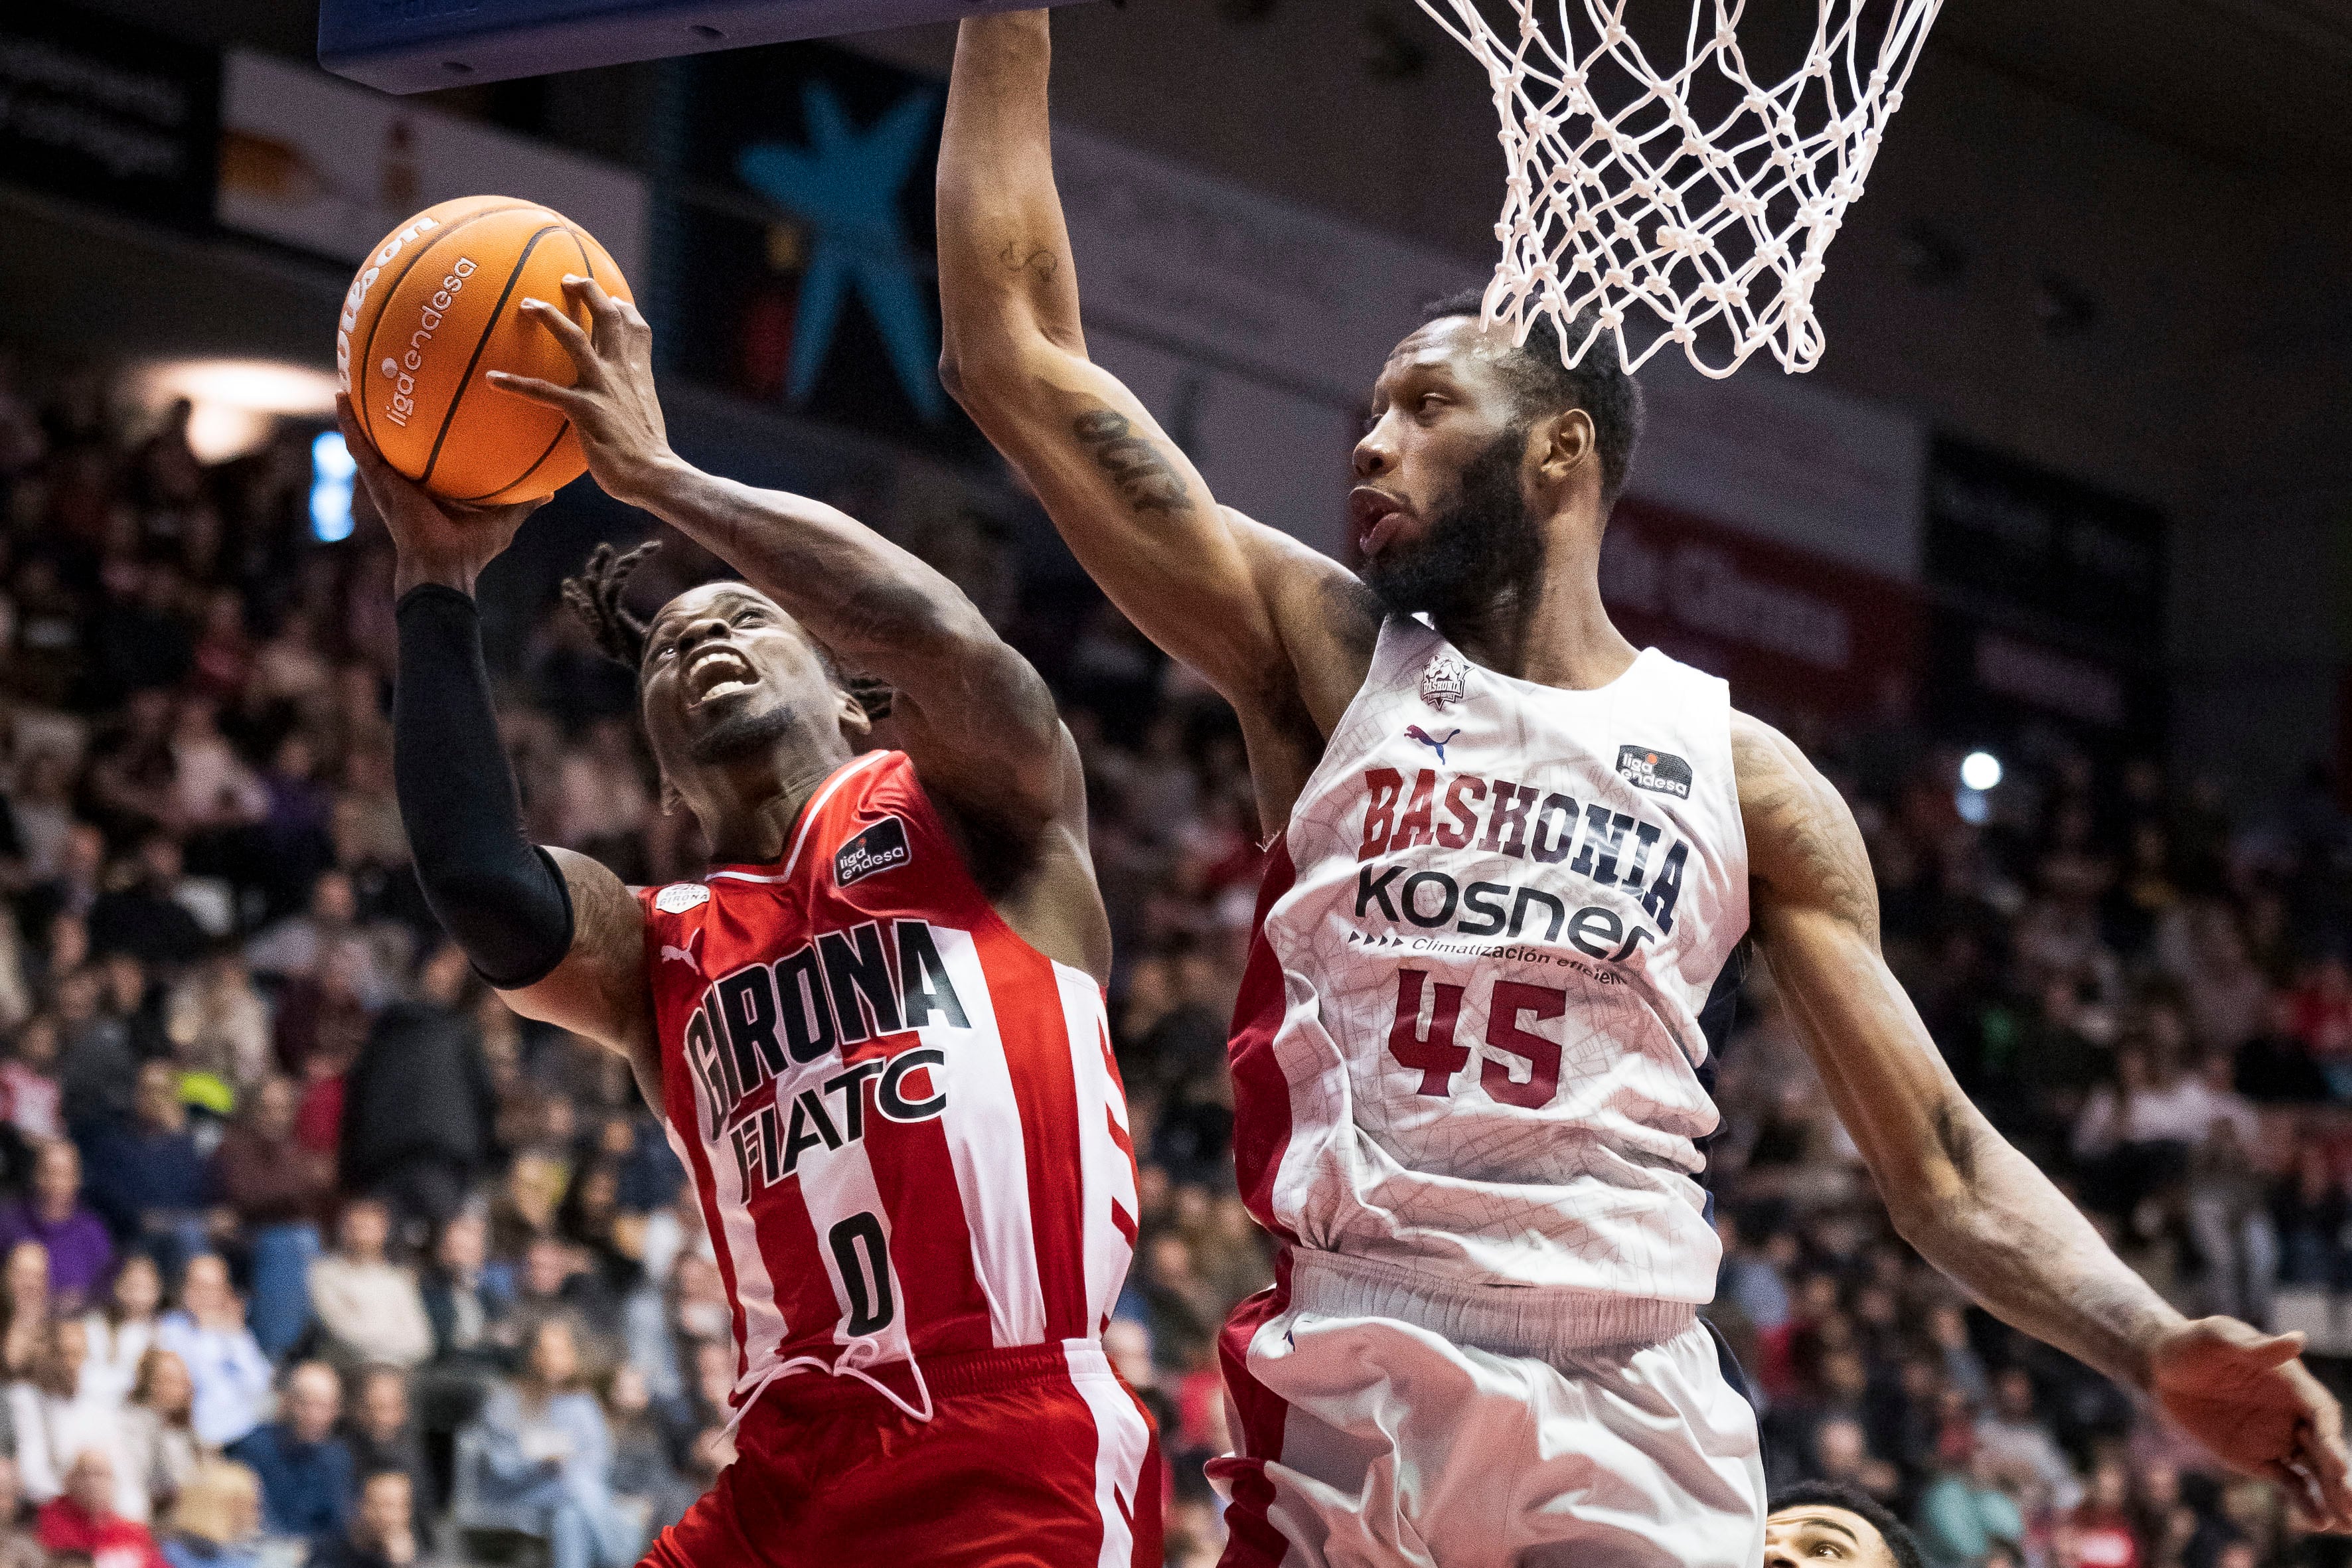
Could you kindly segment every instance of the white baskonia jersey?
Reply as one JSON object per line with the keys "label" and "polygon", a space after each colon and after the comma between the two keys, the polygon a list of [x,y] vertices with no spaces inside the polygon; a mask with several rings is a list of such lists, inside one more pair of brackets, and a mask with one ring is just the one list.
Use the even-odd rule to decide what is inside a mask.
{"label": "white baskonia jersey", "polygon": [[1731,754],[1726,683],[1648,649],[1607,688],[1582,692],[1534,685],[1475,666],[1421,621],[1391,617],[1382,629],[1365,684],[1335,730],[1276,850],[1235,1026],[1236,1160],[1244,1193],[1260,1220],[1286,1240],[1444,1289],[1489,1285],[1540,1288],[1514,1300],[1643,1331],[1645,1301],[1661,1322],[1712,1298],[1719,1247],[1706,1214],[1698,1142],[1715,1130],[1707,1022],[1728,1015],[1728,967],[1748,923],[1747,850]]}

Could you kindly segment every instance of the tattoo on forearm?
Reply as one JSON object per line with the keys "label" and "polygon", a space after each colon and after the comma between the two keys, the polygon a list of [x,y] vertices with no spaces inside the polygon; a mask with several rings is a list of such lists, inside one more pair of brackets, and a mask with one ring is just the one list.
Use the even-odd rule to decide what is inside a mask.
{"label": "tattoo on forearm", "polygon": [[1190,510],[1192,502],[1186,483],[1160,448],[1150,440],[1136,433],[1130,421],[1112,409],[1097,408],[1078,416],[1073,426],[1076,436],[1088,449],[1097,466],[1112,479],[1129,506],[1136,511],[1180,514]]}
{"label": "tattoo on forearm", "polygon": [[1967,1116],[1956,1106],[1946,1104],[1938,1109],[1936,1118],[1936,1133],[1937,1143],[1958,1177],[1964,1183],[1974,1184],[1978,1178],[1979,1167],[1976,1133]]}
{"label": "tattoo on forearm", "polygon": [[1042,247],[1024,247],[1020,241],[1007,243],[998,259],[1007,272],[1026,272],[1041,284],[1051,282],[1058,269],[1058,258],[1052,250]]}

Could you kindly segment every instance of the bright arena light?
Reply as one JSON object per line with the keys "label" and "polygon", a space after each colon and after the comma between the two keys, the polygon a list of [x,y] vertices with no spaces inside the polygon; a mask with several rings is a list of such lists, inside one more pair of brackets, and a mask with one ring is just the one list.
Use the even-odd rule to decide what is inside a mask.
{"label": "bright arena light", "polygon": [[2002,765],[1996,756],[1987,751],[1976,751],[1968,754],[1961,763],[1959,773],[1961,783],[1969,789],[1980,792],[1991,790],[2000,784],[2003,776]]}
{"label": "bright arena light", "polygon": [[321,542],[336,542],[350,537],[353,527],[352,506],[356,464],[339,431],[323,431],[311,443],[313,474],[310,502],[313,536]]}
{"label": "bright arena light", "polygon": [[322,417],[332,415],[336,383],[331,374],[305,365],[262,360],[189,360],[156,363],[146,368],[138,378],[138,396],[142,405],[158,412],[175,398],[185,397],[193,404],[189,431],[189,446],[200,461],[212,464],[245,455],[265,444],[279,416]]}

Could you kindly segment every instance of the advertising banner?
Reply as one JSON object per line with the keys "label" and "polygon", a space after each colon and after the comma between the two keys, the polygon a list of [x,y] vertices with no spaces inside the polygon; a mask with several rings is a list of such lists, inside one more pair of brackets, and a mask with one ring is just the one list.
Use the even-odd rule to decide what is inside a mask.
{"label": "advertising banner", "polygon": [[220,66],[217,52],[136,26],[57,6],[26,4],[0,10],[0,178],[183,226],[203,226],[211,219]]}
{"label": "advertising banner", "polygon": [[2103,755],[2160,748],[2168,717],[2169,687],[2164,671],[2168,522],[2159,509],[1956,438],[1938,435],[1931,446],[1927,486],[1925,565],[1937,605],[1925,696],[1929,711],[1941,724],[1972,730],[1988,742],[2027,728],[2057,731]]}
{"label": "advertising banner", "polygon": [[2164,646],[2167,520],[2160,509],[1953,437],[1937,436],[1931,448],[1927,489],[1926,570],[1928,582],[1996,617],[2010,616],[2067,641],[2108,647],[2126,658],[2160,658]]}
{"label": "advertising banner", "polygon": [[223,226],[343,262],[355,263],[399,221],[432,204],[464,195],[495,194],[543,204],[593,233],[638,290],[647,287],[645,184],[634,173],[345,81],[315,69],[248,51],[234,50],[226,62],[218,149],[218,220]]}
{"label": "advertising banner", "polygon": [[1947,605],[1935,611],[1929,634],[1922,694],[1927,713],[1944,730],[1991,744],[2031,731],[2054,732],[2100,756],[2116,757],[2131,752],[2156,753],[2162,746],[2168,713],[2168,687],[2160,666],[2151,660],[2130,660],[2019,629],[2015,625]]}
{"label": "advertising banner", "polygon": [[714,54],[679,62],[677,191],[663,244],[675,282],[666,294],[671,363],[697,379],[736,395],[954,457],[981,458],[988,447],[941,388],[932,191],[945,84],[821,45],[791,45]]}
{"label": "advertising banner", "polygon": [[1916,591],[1898,582],[1648,502],[1629,499],[1620,502],[1604,540],[1600,580],[1603,601],[1614,623],[1636,645],[1649,645],[1729,680],[1735,703],[1769,719],[1801,712],[1830,718],[1860,712],[1875,701],[1890,677],[1908,680],[1916,667],[1924,616]]}
{"label": "advertising banner", "polygon": [[1914,418],[1837,393],[1810,378],[1784,375],[1768,364],[1724,380],[1704,379],[1678,355],[1659,355],[1641,372],[1647,419],[1627,492],[1895,580],[1916,583],[1921,575],[1921,498],[1928,443],[1926,427]]}

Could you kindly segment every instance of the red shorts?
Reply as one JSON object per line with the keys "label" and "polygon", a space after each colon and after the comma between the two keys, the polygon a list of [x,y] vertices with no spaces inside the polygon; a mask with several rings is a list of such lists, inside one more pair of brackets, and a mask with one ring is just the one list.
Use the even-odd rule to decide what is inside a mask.
{"label": "red shorts", "polygon": [[737,1430],[738,1458],[678,1523],[657,1537],[640,1568],[1160,1568],[1161,1555],[1160,1457],[1150,1417],[1091,1341],[926,1359],[921,1364],[934,1415],[919,1422],[856,1378],[799,1373],[769,1384]]}

